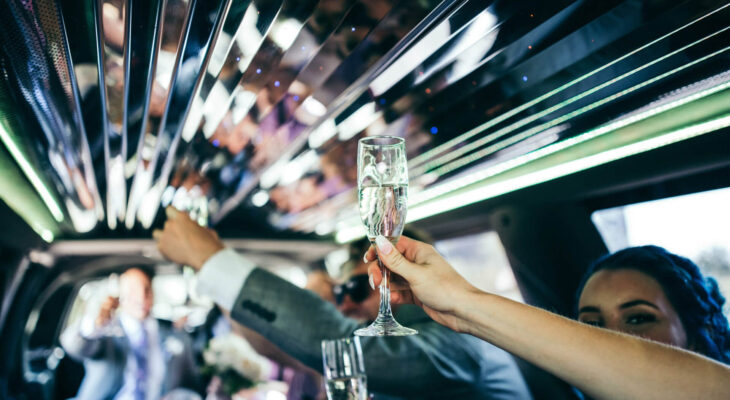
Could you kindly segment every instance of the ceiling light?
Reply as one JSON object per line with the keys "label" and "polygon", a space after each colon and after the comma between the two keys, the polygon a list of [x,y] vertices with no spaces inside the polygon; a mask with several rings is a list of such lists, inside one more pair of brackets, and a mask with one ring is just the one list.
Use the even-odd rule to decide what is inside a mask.
{"label": "ceiling light", "polygon": [[268,192],[264,190],[261,190],[252,195],[252,196],[251,200],[253,205],[257,207],[262,207],[269,201],[269,197]]}
{"label": "ceiling light", "polygon": [[289,49],[297,37],[302,26],[302,23],[295,19],[290,18],[275,24],[272,28],[270,35],[272,40],[280,47],[283,52]]}
{"label": "ceiling light", "polygon": [[[614,161],[661,147],[730,126],[730,116],[726,105],[730,100],[729,81],[671,102],[650,108],[581,134],[484,169],[477,170],[457,179],[451,180],[410,197],[407,222],[412,222],[521,189],[559,178]],[[340,244],[364,236],[362,224],[354,218],[348,218],[339,224],[336,239]],[[724,117],[685,126],[703,115],[712,116],[724,112]],[[683,112],[666,115],[668,111],[676,109],[677,105],[685,105]],[[610,138],[604,137],[609,132],[613,133]]]}
{"label": "ceiling light", "polygon": [[337,134],[337,129],[334,120],[330,118],[328,118],[321,123],[317,128],[312,131],[308,139],[309,147],[315,149],[319,147],[325,143]]}
{"label": "ceiling light", "polygon": [[327,108],[320,102],[313,97],[310,96],[305,99],[301,105],[305,111],[314,116],[320,117],[326,114]]}
{"label": "ceiling light", "polygon": [[[458,144],[463,143],[470,138],[500,123],[569,88],[634,55],[664,40],[707,17],[705,15],[658,38],[625,54],[602,66],[560,86],[559,87],[498,116],[477,127],[470,130],[410,160],[409,165],[409,169],[413,171],[414,167],[422,164],[437,155],[447,152]],[[651,64],[655,63],[671,55],[676,54],[677,50],[655,60]],[[626,73],[630,74],[647,67],[648,64]],[[586,92],[582,95],[578,96],[575,99],[584,97],[590,93]],[[613,80],[624,78],[625,74]],[[697,44],[695,42],[687,46]],[[591,90],[591,94],[596,90]],[[705,40],[707,37],[699,40]]]}
{"label": "ceiling light", "polygon": [[364,105],[350,115],[344,120],[337,125],[338,136],[340,140],[345,141],[353,137],[364,130],[382,115],[382,112],[376,110],[376,104],[371,102]]}
{"label": "ceiling light", "polygon": [[532,173],[493,184],[485,184],[466,191],[444,196],[408,210],[408,222],[412,222],[511,192],[579,172],[587,169],[688,139],[730,126],[730,116],[725,116],[717,119],[678,130],[656,137],[561,164]]}
{"label": "ceiling light", "polygon": [[45,185],[38,174],[25,156],[23,152],[19,147],[12,139],[10,135],[6,130],[4,124],[0,123],[0,138],[20,168],[28,179],[43,201],[53,217],[58,222],[64,221],[64,215],[59,205],[50,191]]}

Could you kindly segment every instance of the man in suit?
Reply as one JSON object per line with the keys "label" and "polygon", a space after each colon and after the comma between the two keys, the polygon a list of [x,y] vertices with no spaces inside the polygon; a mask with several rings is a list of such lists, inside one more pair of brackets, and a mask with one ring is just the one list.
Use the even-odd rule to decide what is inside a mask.
{"label": "man in suit", "polygon": [[68,327],[61,337],[62,345],[68,354],[84,363],[85,375],[77,396],[79,400],[93,399],[150,400],[156,399],[176,388],[185,387],[194,390],[199,389],[199,379],[194,361],[190,339],[186,334],[173,328],[171,323],[151,318],[150,313],[153,303],[153,294],[150,275],[138,268],[130,268],[119,277],[119,299],[109,297],[103,302],[98,316],[84,316],[80,324]]}
{"label": "man in suit", "polygon": [[[198,291],[209,296],[224,309],[230,310],[233,319],[264,337],[284,351],[306,365],[317,370],[322,369],[321,340],[351,336],[355,329],[364,326],[363,320],[373,319],[377,313],[378,293],[369,286],[364,296],[361,292],[366,266],[361,262],[350,271],[346,283],[335,292],[335,299],[341,310],[356,318],[345,317],[335,306],[309,291],[300,288],[254,265],[230,249],[225,248],[215,232],[200,226],[183,213],[167,208],[168,220],[163,231],[154,231],[161,253],[175,262],[189,265],[198,270]],[[401,324],[419,330],[416,336],[381,338],[363,338],[362,343],[369,390],[380,395],[375,398],[449,399],[531,399],[530,393],[512,357],[504,351],[473,337],[456,333],[436,323],[415,306],[401,306],[395,310],[395,317]]]}

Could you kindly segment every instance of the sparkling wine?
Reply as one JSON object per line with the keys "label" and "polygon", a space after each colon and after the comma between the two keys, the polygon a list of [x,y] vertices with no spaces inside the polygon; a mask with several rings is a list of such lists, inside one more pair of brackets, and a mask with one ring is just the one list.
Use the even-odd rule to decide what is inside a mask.
{"label": "sparkling wine", "polygon": [[378,235],[382,235],[392,241],[396,241],[401,234],[406,220],[407,208],[407,185],[384,185],[380,186],[363,186],[359,188],[359,197],[360,215],[363,222],[367,229],[367,237],[372,240]]}
{"label": "sparkling wine", "polygon": [[367,392],[366,377],[363,375],[353,377],[334,379],[326,379],[326,389],[328,400],[367,400]]}

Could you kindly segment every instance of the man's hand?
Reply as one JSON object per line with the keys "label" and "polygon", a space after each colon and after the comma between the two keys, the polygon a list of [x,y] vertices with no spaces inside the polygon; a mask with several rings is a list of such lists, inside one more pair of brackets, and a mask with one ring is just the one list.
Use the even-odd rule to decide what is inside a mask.
{"label": "man's hand", "polygon": [[105,326],[111,321],[114,311],[118,308],[119,304],[118,298],[109,296],[102,302],[99,313],[95,321],[96,328],[100,328]]}
{"label": "man's hand", "polygon": [[162,230],[155,230],[152,235],[157,241],[158,248],[162,255],[174,262],[192,267],[198,271],[208,259],[224,247],[222,242],[216,233],[212,230],[201,226],[190,218],[187,214],[168,206],[166,212],[168,218]]}

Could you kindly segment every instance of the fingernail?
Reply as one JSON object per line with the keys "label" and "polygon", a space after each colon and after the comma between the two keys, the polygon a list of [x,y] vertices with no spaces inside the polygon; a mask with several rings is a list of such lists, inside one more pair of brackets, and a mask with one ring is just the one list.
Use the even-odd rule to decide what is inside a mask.
{"label": "fingernail", "polygon": [[367,257],[367,253],[368,255],[367,251],[363,256],[363,261],[364,263],[368,263],[369,261]]}
{"label": "fingernail", "polygon": [[162,236],[162,231],[158,229],[154,229],[152,234],[153,238],[157,240]]}
{"label": "fingernail", "polygon": [[375,289],[375,287],[373,278],[372,274],[369,273],[368,276],[369,274],[369,282],[370,286],[374,291]]}
{"label": "fingernail", "polygon": [[390,254],[393,248],[392,244],[385,237],[379,234],[376,238],[376,243],[377,247],[381,252],[382,254],[386,255]]}
{"label": "fingernail", "polygon": [[177,217],[177,210],[172,206],[169,206],[165,207],[165,214],[166,214],[168,219],[172,219],[176,217]]}

